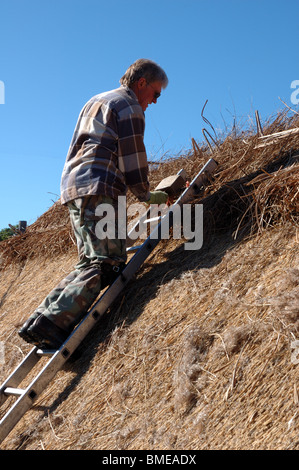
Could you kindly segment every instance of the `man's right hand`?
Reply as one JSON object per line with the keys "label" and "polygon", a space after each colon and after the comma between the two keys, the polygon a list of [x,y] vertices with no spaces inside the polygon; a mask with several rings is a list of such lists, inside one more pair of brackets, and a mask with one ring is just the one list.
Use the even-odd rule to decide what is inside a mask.
{"label": "man's right hand", "polygon": [[166,192],[162,191],[154,191],[150,192],[150,199],[145,203],[149,205],[156,204],[160,205],[161,204],[166,204],[169,198],[168,194]]}

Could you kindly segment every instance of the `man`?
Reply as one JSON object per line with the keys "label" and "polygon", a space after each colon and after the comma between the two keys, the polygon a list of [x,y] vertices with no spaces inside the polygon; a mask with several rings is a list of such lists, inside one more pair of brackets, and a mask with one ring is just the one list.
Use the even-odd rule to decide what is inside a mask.
{"label": "man", "polygon": [[[19,334],[24,340],[40,347],[58,349],[76,325],[88,311],[102,289],[112,283],[126,263],[126,252],[125,239],[118,237],[118,229],[117,204],[119,196],[124,196],[129,188],[140,201],[149,204],[164,204],[169,197],[165,192],[149,190],[147,157],[143,139],[145,125],[144,112],[150,103],[156,103],[161,91],[168,83],[167,75],[159,65],[147,59],[140,59],[131,65],[120,80],[121,86],[117,89],[94,96],[83,108],[80,114],[69,149],[61,179],[61,202],[68,206],[72,227],[76,236],[79,257],[79,261],[75,268],[46,298],[20,329]],[[97,232],[97,225],[101,218],[101,207],[107,204],[111,205],[116,212],[115,223],[115,235],[112,239]]]}

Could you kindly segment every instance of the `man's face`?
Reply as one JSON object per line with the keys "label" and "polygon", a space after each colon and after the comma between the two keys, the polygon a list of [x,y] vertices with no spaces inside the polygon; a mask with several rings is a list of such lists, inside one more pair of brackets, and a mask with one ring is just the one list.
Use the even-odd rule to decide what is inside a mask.
{"label": "man's face", "polygon": [[156,103],[159,96],[160,96],[162,87],[162,83],[158,81],[150,82],[152,83],[147,83],[145,79],[141,78],[135,85],[135,89],[133,89],[141,106],[144,112],[149,104]]}

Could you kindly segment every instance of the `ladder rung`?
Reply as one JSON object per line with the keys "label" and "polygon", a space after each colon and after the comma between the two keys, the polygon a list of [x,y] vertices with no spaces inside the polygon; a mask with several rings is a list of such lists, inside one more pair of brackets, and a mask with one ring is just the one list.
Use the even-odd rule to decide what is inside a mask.
{"label": "ladder rung", "polygon": [[37,349],[36,354],[39,356],[51,356],[55,354],[56,350],[51,350],[41,349]]}
{"label": "ladder rung", "polygon": [[126,249],[127,252],[133,252],[139,250],[142,246],[143,245],[139,245],[137,246],[133,246]]}
{"label": "ladder rung", "polygon": [[152,222],[156,222],[161,220],[162,217],[161,216],[157,216],[157,217],[150,218],[143,221],[144,224]]}
{"label": "ladder rung", "polygon": [[5,387],[4,393],[5,395],[9,395],[20,396],[24,394],[25,392],[25,390],[20,388],[7,387],[6,389]]}

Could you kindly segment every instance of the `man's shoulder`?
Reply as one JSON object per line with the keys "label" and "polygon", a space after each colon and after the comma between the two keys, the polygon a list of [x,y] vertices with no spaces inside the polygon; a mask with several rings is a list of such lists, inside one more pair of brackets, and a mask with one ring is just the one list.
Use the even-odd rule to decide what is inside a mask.
{"label": "man's shoulder", "polygon": [[144,120],[144,114],[135,94],[131,89],[121,86],[121,87],[95,95],[87,102],[82,113],[96,115],[101,108],[101,112],[110,112],[118,116],[119,120],[126,119],[133,114],[133,115],[143,120]]}
{"label": "man's shoulder", "polygon": [[108,91],[95,95],[92,99],[93,101],[97,101],[105,103],[109,106],[114,107],[121,107],[133,105],[138,103],[136,96],[133,91],[128,88],[121,86],[121,87]]}

